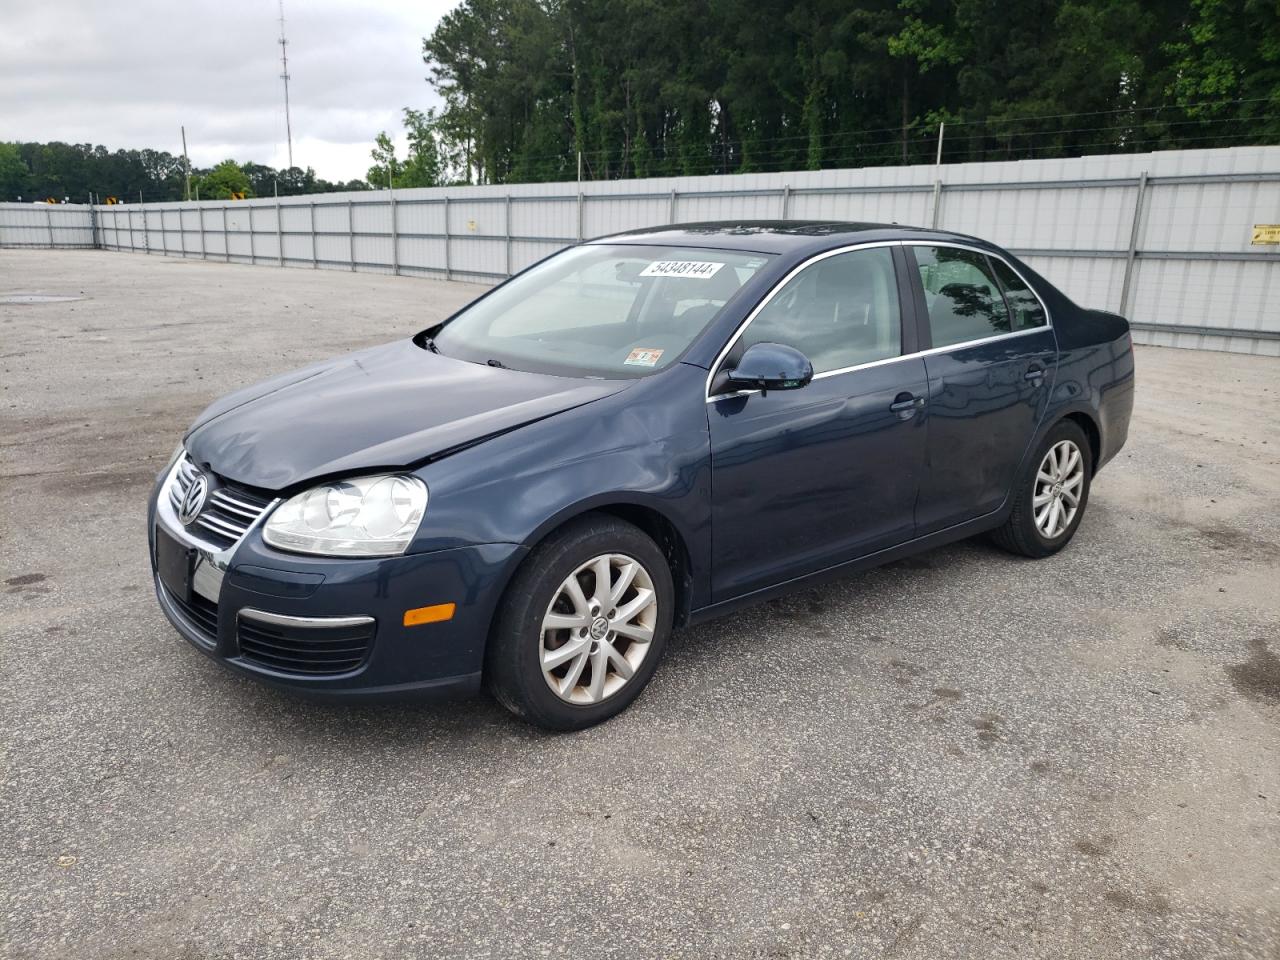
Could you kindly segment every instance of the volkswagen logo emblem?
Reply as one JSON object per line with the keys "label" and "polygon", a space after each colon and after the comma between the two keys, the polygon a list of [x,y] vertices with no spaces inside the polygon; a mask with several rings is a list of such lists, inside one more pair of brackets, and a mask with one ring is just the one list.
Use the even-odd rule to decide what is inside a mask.
{"label": "volkswagen logo emblem", "polygon": [[178,515],[180,521],[185,525],[190,524],[199,515],[205,504],[209,491],[209,483],[205,473],[198,473],[184,495],[181,502]]}

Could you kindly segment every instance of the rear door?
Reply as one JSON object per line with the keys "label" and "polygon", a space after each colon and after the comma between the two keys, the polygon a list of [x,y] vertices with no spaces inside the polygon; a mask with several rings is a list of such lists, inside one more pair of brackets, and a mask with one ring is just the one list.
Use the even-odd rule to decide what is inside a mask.
{"label": "rear door", "polygon": [[[908,540],[914,534],[914,504],[926,457],[922,406],[928,386],[923,358],[915,355],[915,326],[903,327],[903,305],[912,302],[899,247],[881,244],[827,255],[794,272],[762,305],[713,370],[707,403],[713,469],[713,600],[729,599]],[[730,369],[748,346],[758,342],[780,342],[802,351],[814,365],[815,380],[800,389],[739,392],[721,387],[722,371]]]}
{"label": "rear door", "polygon": [[922,483],[916,516],[918,537],[992,512],[1001,506],[1010,490],[1020,463],[1044,415],[1056,368],[1056,341],[1043,304],[1014,270],[1001,259],[970,248],[940,244],[905,246],[922,320],[921,338],[928,349],[924,356],[928,380],[928,471]]}

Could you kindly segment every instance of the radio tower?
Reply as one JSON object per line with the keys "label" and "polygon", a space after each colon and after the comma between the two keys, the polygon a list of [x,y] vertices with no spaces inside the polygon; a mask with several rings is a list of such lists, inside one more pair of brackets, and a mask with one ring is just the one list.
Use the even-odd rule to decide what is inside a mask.
{"label": "radio tower", "polygon": [[283,5],[283,0],[279,0],[280,21],[280,36],[278,42],[281,47],[282,75],[280,75],[283,82],[288,154],[288,167],[293,168],[292,142],[289,97],[289,79],[287,53],[287,40],[285,36]]}

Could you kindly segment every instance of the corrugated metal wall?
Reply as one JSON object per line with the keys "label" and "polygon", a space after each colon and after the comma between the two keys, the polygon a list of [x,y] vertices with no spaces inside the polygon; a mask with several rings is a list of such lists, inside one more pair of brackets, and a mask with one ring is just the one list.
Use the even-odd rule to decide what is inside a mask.
{"label": "corrugated metal wall", "polygon": [[96,246],[89,207],[79,205],[63,205],[0,203],[0,247],[34,247],[91,248]]}
{"label": "corrugated metal wall", "polygon": [[1280,222],[1280,147],[1249,147],[1066,159],[597,182],[546,184],[417,189],[241,201],[78,207],[0,204],[0,246],[82,246],[282,266],[357,270],[493,282],[576,240],[655,224],[725,219],[840,219],[936,226],[991,239],[1021,255],[1081,304],[1122,312],[1135,322],[1139,341],[1280,356],[1280,246],[1251,246],[1252,225]]}

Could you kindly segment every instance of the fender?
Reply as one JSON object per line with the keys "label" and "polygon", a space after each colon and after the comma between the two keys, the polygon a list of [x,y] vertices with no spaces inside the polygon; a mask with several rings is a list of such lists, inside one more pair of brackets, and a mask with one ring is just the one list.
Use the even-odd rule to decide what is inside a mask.
{"label": "fender", "polygon": [[711,543],[710,508],[711,487],[710,442],[705,418],[688,417],[687,410],[702,410],[705,370],[679,363],[663,374],[637,382],[633,388],[593,404],[591,418],[549,418],[424,465],[416,472],[428,485],[429,501],[422,528],[409,553],[421,553],[478,543],[512,543],[530,550],[556,527],[589,510],[612,507],[635,508],[660,518],[679,537],[688,560],[691,592],[697,602],[709,591]]}

